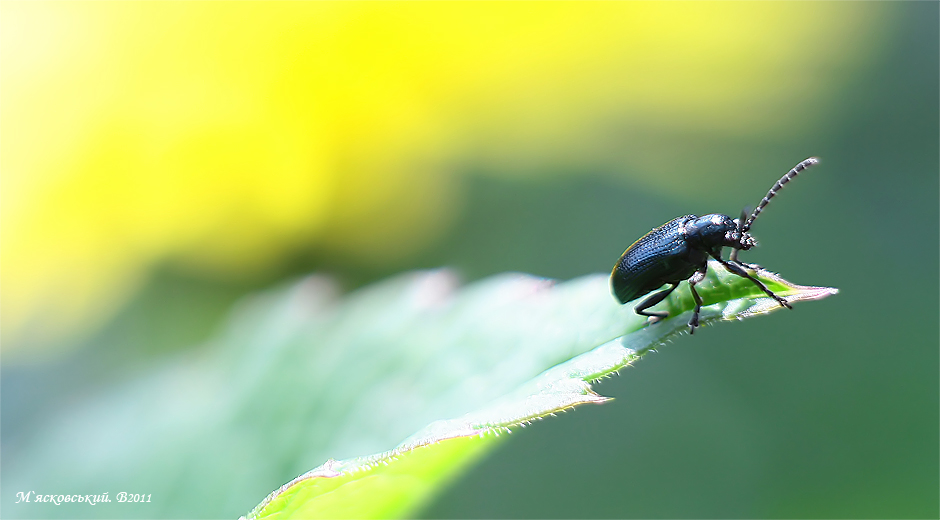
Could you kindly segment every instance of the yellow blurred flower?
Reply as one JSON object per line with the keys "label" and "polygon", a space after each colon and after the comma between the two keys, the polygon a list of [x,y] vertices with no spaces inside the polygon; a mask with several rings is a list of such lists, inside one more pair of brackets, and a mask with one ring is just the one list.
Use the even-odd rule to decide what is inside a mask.
{"label": "yellow blurred flower", "polygon": [[688,158],[673,154],[649,135],[713,132],[739,138],[755,131],[783,134],[817,115],[787,113],[784,102],[794,95],[815,97],[821,106],[839,84],[812,80],[825,67],[857,68],[872,16],[856,13],[855,32],[836,34],[830,21],[847,13],[839,5],[779,3],[650,3],[4,2],[2,8],[0,159],[2,174],[2,327],[7,340],[26,332],[45,340],[94,327],[132,293],[154,264],[171,261],[232,277],[269,268],[303,244],[384,260],[409,254],[445,230],[460,201],[454,181],[463,163],[489,163],[501,172],[534,172],[546,165],[589,163],[615,170],[628,164],[656,174],[641,181],[665,189],[687,173]]}

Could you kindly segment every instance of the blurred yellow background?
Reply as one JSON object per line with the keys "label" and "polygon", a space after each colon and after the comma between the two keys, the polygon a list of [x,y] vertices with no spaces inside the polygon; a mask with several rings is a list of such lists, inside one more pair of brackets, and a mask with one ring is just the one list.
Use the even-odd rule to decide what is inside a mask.
{"label": "blurred yellow background", "polygon": [[[827,127],[826,102],[843,84],[806,80],[824,70],[843,79],[873,55],[863,48],[878,43],[878,31],[870,12],[856,12],[848,24],[835,4],[814,4],[814,16],[806,17],[798,4],[704,3],[429,3],[3,2],[2,58],[2,321],[5,361],[25,359],[65,337],[95,329],[140,287],[153,267],[165,261],[215,277],[250,277],[260,271],[276,271],[290,251],[307,247],[394,265],[444,232],[462,203],[455,181],[464,163],[493,164],[510,175],[544,175],[562,165],[588,165],[616,176],[631,166],[647,173],[634,180],[665,192],[696,175],[695,163],[712,157],[706,149],[686,150],[675,138],[698,132],[744,139],[758,127],[765,138]],[[801,113],[787,109],[787,100],[799,97],[816,109]],[[25,336],[34,353],[17,352]]]}

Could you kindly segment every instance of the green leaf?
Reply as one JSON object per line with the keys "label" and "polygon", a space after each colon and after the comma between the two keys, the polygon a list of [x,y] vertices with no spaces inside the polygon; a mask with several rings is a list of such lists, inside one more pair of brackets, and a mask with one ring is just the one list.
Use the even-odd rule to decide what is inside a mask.
{"label": "green leaf", "polygon": [[[607,275],[593,275],[558,284],[526,275],[500,275],[457,290],[453,277],[447,270],[407,274],[353,296],[330,313],[332,324],[316,334],[317,350],[325,357],[345,360],[334,364],[348,376],[375,384],[374,391],[362,392],[343,401],[364,415],[355,414],[333,424],[336,430],[367,437],[386,428],[383,424],[413,424],[418,410],[430,411],[438,417],[392,449],[372,455],[337,461],[332,459],[280,487],[249,513],[248,518],[403,517],[412,514],[461,469],[493,447],[500,433],[583,403],[602,403],[608,399],[593,392],[590,383],[618,371],[674,336],[686,332],[689,313],[695,305],[685,283],[658,307],[668,310],[670,317],[652,326],[633,312],[633,305],[619,305],[610,295]],[[706,278],[698,287],[705,304],[700,317],[701,325],[765,314],[782,307],[748,280],[731,274],[712,261]],[[790,303],[819,299],[838,292],[831,288],[798,286],[754,266],[753,274]]]}

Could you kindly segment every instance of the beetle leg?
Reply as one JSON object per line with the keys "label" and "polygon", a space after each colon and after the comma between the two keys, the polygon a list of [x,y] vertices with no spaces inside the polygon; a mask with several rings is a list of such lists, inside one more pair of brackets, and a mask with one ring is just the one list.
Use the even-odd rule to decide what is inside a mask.
{"label": "beetle leg", "polygon": [[662,291],[655,293],[638,304],[634,309],[636,314],[646,316],[652,318],[651,323],[655,323],[667,317],[668,317],[668,312],[659,311],[653,312],[648,312],[645,310],[659,303],[663,300],[673,291],[678,287],[679,283],[674,283],[671,287]]}
{"label": "beetle leg", "polygon": [[[739,241],[742,234],[742,229],[745,221],[746,221],[749,211],[749,209],[746,205],[742,210],[740,217],[736,220],[737,228],[736,230]],[[729,260],[733,262],[738,262],[737,257],[740,250],[739,248],[733,248],[729,256]]]}
{"label": "beetle leg", "polygon": [[776,300],[780,305],[792,310],[792,306],[783,298],[778,296],[767,288],[763,283],[746,272],[746,270],[737,262],[729,262],[721,259],[720,255],[711,255],[731,272],[739,276],[749,279],[759,287],[765,293]]}
{"label": "beetle leg", "polygon": [[692,317],[689,322],[690,334],[694,334],[694,330],[699,326],[699,316],[703,301],[702,299],[695,289],[695,285],[703,280],[704,280],[707,270],[707,265],[695,273],[688,281],[690,285],[691,292],[696,304]]}

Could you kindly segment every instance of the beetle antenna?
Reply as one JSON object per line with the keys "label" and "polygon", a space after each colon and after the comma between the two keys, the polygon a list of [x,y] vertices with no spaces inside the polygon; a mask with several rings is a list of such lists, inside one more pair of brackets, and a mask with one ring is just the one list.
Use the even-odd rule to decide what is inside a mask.
{"label": "beetle antenna", "polygon": [[750,216],[739,230],[740,233],[747,232],[764,208],[769,202],[783,186],[797,176],[801,172],[809,167],[818,163],[819,159],[814,157],[810,157],[796,165],[786,174],[777,181],[763,198]]}

